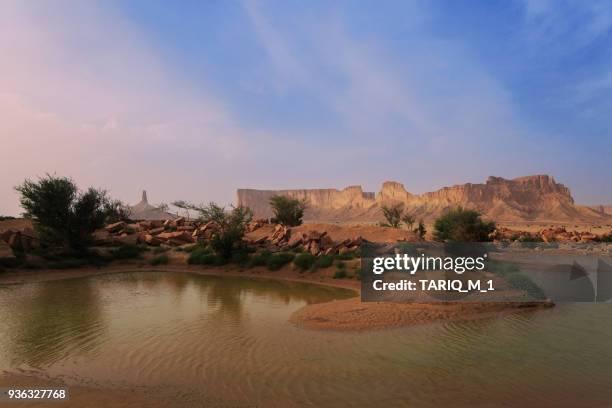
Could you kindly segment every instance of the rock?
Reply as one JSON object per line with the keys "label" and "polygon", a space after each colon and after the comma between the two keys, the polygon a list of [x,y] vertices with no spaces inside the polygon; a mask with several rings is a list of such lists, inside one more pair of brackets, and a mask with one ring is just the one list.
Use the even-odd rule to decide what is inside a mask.
{"label": "rock", "polygon": [[157,235],[164,232],[165,230],[165,228],[163,227],[157,227],[159,228],[154,228],[148,231],[149,234],[153,235]]}
{"label": "rock", "polygon": [[332,240],[330,236],[326,235],[322,236],[319,242],[321,248],[324,249],[328,249],[334,247],[335,245],[334,241]]}
{"label": "rock", "polygon": [[112,237],[110,233],[108,231],[104,230],[98,230],[93,233],[93,235],[94,245],[101,246],[109,245],[112,244]]}
{"label": "rock", "polygon": [[154,246],[159,246],[162,242],[161,240],[154,236],[150,234],[145,234],[144,237],[144,242],[149,245]]}
{"label": "rock", "polygon": [[115,233],[125,228],[126,224],[125,222],[121,221],[105,226],[105,230],[111,233]]}
{"label": "rock", "polygon": [[308,249],[311,254],[315,256],[319,255],[319,254],[321,251],[320,247],[317,241],[311,241]]}
{"label": "rock", "polygon": [[312,230],[314,231],[310,231],[306,234],[303,235],[305,235],[304,239],[309,241],[316,240],[318,241],[319,240],[324,236],[326,235],[326,232],[320,232],[316,231]]}
{"label": "rock", "polygon": [[134,245],[138,244],[138,235],[134,234],[129,234],[131,235],[125,235],[117,237],[115,237],[113,241],[115,244],[124,245]]}
{"label": "rock", "polygon": [[2,240],[0,240],[0,259],[14,259],[15,257],[14,253],[10,246],[5,242]]}
{"label": "rock", "polygon": [[21,238],[21,232],[17,231],[16,231],[9,237],[8,242],[8,244],[13,251],[16,252],[24,251],[23,244]]}
{"label": "rock", "polygon": [[135,224],[127,224],[124,229],[129,233],[136,233],[141,231],[141,226],[137,223],[133,223]]}
{"label": "rock", "polygon": [[184,243],[190,243],[194,242],[193,237],[189,234],[183,231],[177,231],[175,232],[165,232],[157,235],[157,238],[161,240],[170,240],[179,242]]}
{"label": "rock", "polygon": [[301,237],[297,234],[291,234],[288,240],[287,245],[288,247],[293,248],[297,247],[299,245],[303,243],[302,237]]}

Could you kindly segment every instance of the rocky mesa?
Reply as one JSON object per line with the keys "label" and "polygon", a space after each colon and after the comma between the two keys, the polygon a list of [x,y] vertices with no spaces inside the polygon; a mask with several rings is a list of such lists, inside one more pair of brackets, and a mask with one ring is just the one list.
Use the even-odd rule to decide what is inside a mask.
{"label": "rocky mesa", "polygon": [[246,189],[238,189],[237,194],[237,204],[251,207],[257,217],[267,218],[272,215],[269,205],[269,199],[274,195],[283,195],[306,200],[309,205],[304,218],[309,221],[342,222],[375,222],[382,221],[381,206],[402,203],[408,211],[416,217],[431,220],[451,208],[459,206],[480,211],[487,218],[502,222],[567,222],[608,223],[612,222],[612,216],[601,208],[576,205],[569,189],[549,175],[533,175],[509,180],[499,177],[489,177],[485,183],[475,184],[470,183],[446,187],[436,191],[422,194],[413,194],[406,190],[403,184],[392,181],[384,182],[379,193],[364,192],[361,186],[351,186],[341,190],[335,189],[264,190]]}

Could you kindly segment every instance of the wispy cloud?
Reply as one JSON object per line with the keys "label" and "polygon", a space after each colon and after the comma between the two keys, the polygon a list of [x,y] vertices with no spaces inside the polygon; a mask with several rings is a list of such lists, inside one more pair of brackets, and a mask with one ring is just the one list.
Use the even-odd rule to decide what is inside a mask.
{"label": "wispy cloud", "polygon": [[[161,187],[156,180],[164,180],[167,176],[193,178],[194,172],[209,173],[222,163],[239,159],[247,153],[247,143],[244,134],[228,112],[212,95],[192,94],[136,29],[118,13],[105,5],[94,3],[32,3],[9,1],[3,3],[0,19],[0,53],[4,56],[0,68],[0,101],[2,146],[0,157],[3,167],[13,170],[0,174],[0,187],[4,195],[25,178],[52,172],[73,176],[83,184],[109,186],[121,198],[129,200],[142,188],[152,184]],[[16,198],[0,201],[0,212],[16,213]],[[174,194],[189,194],[174,186]],[[199,184],[214,186],[204,178]],[[159,197],[168,200],[177,196]]]}

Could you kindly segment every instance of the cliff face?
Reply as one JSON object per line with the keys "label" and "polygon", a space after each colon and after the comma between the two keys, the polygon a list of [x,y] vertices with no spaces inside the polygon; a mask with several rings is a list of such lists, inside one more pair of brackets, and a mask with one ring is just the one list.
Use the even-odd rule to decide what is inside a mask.
{"label": "cliff face", "polygon": [[535,175],[508,180],[498,177],[489,177],[484,184],[466,184],[443,188],[437,191],[416,195],[409,193],[402,184],[390,181],[385,182],[377,194],[363,192],[360,186],[351,186],[342,190],[332,189],[290,190],[262,190],[242,189],[238,190],[238,204],[248,206],[253,209],[257,217],[271,217],[271,212],[268,202],[273,195],[278,194],[306,200],[309,204],[305,216],[305,220],[348,222],[365,222],[380,221],[382,217],[380,206],[388,204],[402,203],[409,212],[417,217],[429,220],[439,216],[446,210],[459,206],[480,211],[485,217],[499,221],[572,221],[599,222],[611,217],[594,209],[575,205],[574,201],[568,188],[546,175]]}

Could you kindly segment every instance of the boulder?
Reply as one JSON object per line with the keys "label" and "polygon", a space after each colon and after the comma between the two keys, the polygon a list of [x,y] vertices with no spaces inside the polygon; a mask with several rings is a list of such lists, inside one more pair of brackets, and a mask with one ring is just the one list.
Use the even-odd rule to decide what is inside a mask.
{"label": "boulder", "polygon": [[184,243],[191,243],[194,241],[192,236],[186,232],[182,231],[178,231],[174,232],[167,232],[161,233],[157,235],[157,238],[161,240],[165,240],[169,241],[170,240],[179,242]]}
{"label": "boulder", "polygon": [[145,234],[144,237],[144,242],[149,245],[154,246],[159,246],[162,242],[161,240],[154,236],[150,234]]}
{"label": "boulder", "polygon": [[121,221],[105,226],[105,230],[111,233],[115,233],[125,228],[126,224],[125,222]]}
{"label": "boulder", "polygon": [[157,227],[159,228],[154,228],[149,230],[148,233],[152,235],[157,235],[164,232],[165,231],[164,227]]}
{"label": "boulder", "polygon": [[321,248],[324,249],[329,249],[335,246],[335,244],[331,237],[327,235],[325,235],[320,239],[319,243]]}
{"label": "boulder", "polygon": [[122,236],[116,237],[112,240],[115,244],[124,245],[134,245],[138,244],[138,238],[140,237],[136,234],[127,234]]}
{"label": "boulder", "polygon": [[8,240],[8,244],[13,251],[24,251],[25,249],[23,246],[21,232],[17,231],[14,231],[12,235],[10,236]]}
{"label": "boulder", "polygon": [[317,256],[320,254],[321,250],[319,243],[316,241],[311,241],[308,249],[311,254],[315,256]]}
{"label": "boulder", "polygon": [[0,259],[13,259],[16,257],[15,256],[12,249],[11,248],[7,243],[2,240],[0,240]]}
{"label": "boulder", "polygon": [[301,237],[297,234],[291,234],[287,242],[287,246],[291,248],[294,248],[303,243],[302,237]]}

